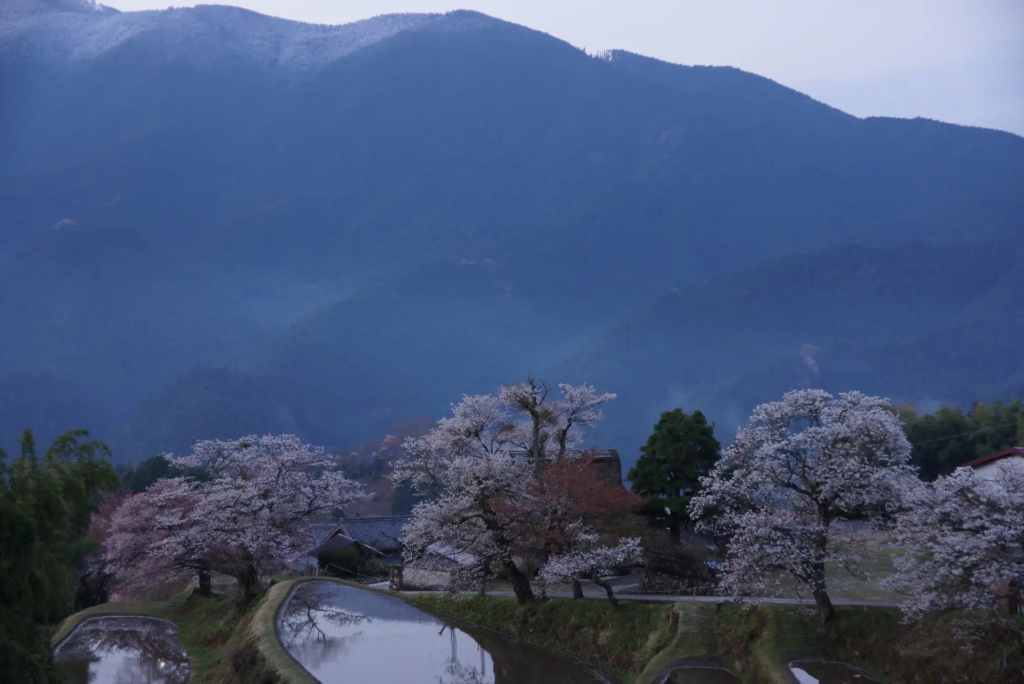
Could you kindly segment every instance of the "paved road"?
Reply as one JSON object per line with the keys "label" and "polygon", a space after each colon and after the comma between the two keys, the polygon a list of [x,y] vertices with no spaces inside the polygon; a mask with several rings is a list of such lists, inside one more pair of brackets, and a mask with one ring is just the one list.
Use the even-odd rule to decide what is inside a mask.
{"label": "paved road", "polygon": [[[615,587],[615,597],[620,600],[655,602],[683,602],[716,603],[733,601],[733,597],[725,596],[704,596],[657,594],[641,594],[629,593],[637,588],[638,584],[624,584]],[[814,605],[813,598],[791,598],[745,597],[743,601],[754,603],[766,603],[786,605]],[[832,604],[839,606],[898,607],[897,602],[832,598]],[[586,599],[606,599],[606,593],[602,588],[587,584],[582,588]],[[492,590],[485,592],[491,596],[510,598],[515,596],[514,592],[506,590]],[[572,592],[567,590],[548,593],[551,598],[572,598]],[[405,593],[418,593],[439,594],[445,592],[423,591],[410,591]],[[477,592],[469,591],[463,594],[474,594]]]}
{"label": "paved road", "polygon": [[[718,603],[732,601],[734,597],[722,596],[664,595],[660,594],[634,594],[626,593],[620,594],[616,591],[616,598],[620,600],[628,600],[654,602],[687,602]],[[814,600],[810,598],[789,598],[747,597],[743,601],[753,603],[767,603],[789,605],[814,605]],[[883,601],[864,601],[849,599],[832,599],[832,603],[837,606],[897,607],[898,603]],[[587,599],[606,599],[605,591],[599,589],[597,593],[585,587],[584,594]],[[487,591],[488,595],[503,597],[515,597],[514,591]],[[571,591],[550,592],[549,596],[556,598],[572,598]]]}
{"label": "paved road", "polygon": [[[639,589],[639,583],[635,576],[610,578],[617,599],[624,600],[655,602],[683,602],[716,603],[733,601],[733,596],[700,596],[668,594],[641,594],[631,593]],[[745,597],[744,601],[752,603],[766,603],[786,605],[815,605],[813,598],[789,598]],[[832,603],[838,606],[898,607],[899,603],[888,601],[865,600],[833,598]],[[604,589],[586,582],[583,586],[584,597],[588,599],[607,599]],[[506,590],[488,590],[487,595],[499,597],[515,597],[514,591]],[[571,590],[549,592],[551,598],[572,598]],[[403,593],[414,593],[439,594],[445,592],[429,591],[409,591]],[[382,582],[375,586],[387,588],[388,582]],[[478,592],[468,591],[463,594],[474,594]]]}

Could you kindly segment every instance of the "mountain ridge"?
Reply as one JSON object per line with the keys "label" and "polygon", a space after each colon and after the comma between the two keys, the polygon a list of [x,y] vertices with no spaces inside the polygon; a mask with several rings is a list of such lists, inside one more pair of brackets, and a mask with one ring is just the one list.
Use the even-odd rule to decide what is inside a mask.
{"label": "mountain ridge", "polygon": [[218,59],[242,56],[264,65],[274,66],[299,74],[317,70],[343,57],[407,31],[426,30],[438,23],[441,30],[454,31],[471,29],[484,22],[508,23],[466,10],[432,14],[386,14],[344,24],[316,24],[280,18],[229,5],[205,4],[188,7],[125,12],[103,6],[91,12],[88,3],[31,1],[11,9],[7,26],[0,31],[0,55],[24,60],[41,58],[51,65],[92,60],[142,36],[168,50],[172,57],[209,58],[210,51]]}
{"label": "mountain ridge", "polygon": [[[164,437],[181,441],[210,425],[181,407],[219,397],[239,413],[225,424],[287,424],[339,449],[387,427],[396,412],[437,413],[464,392],[490,391],[529,372],[595,383],[612,392],[631,374],[600,438],[629,453],[652,411],[677,401],[710,401],[744,373],[763,373],[764,383],[739,387],[752,396],[797,379],[790,366],[771,375],[780,358],[802,364],[801,345],[850,347],[900,351],[927,330],[952,325],[942,306],[960,310],[982,284],[993,288],[973,315],[988,325],[1012,305],[1012,280],[995,286],[986,268],[1010,257],[985,245],[1019,238],[1024,219],[1024,137],[930,121],[853,117],[774,81],[733,68],[676,65],[618,50],[597,58],[547,34],[471,12],[381,17],[340,27],[305,25],[224,7],[104,14],[71,0],[19,2],[2,8],[21,17],[0,26],[0,260],[20,277],[0,293],[0,306],[16,322],[0,343],[0,377],[35,378],[34,402],[71,415],[73,407],[54,400],[60,389],[38,378],[58,376],[81,392],[98,385],[115,424],[133,426],[127,442],[150,451]],[[762,316],[794,295],[786,265],[865,324],[858,331],[840,316],[791,317],[772,330]],[[41,244],[81,239],[97,274],[76,263],[64,273]],[[686,306],[658,305],[672,286],[690,293],[705,279],[722,292]],[[759,268],[768,269],[754,288],[768,296],[756,309],[734,289]],[[607,336],[618,320],[652,314],[643,335]],[[840,260],[892,269],[876,287]],[[673,367],[651,381],[644,355]],[[152,257],[168,275],[160,285],[144,266]],[[164,426],[160,406],[194,428]],[[909,263],[928,286],[898,278]],[[895,390],[925,387],[909,376]],[[101,242],[121,234],[122,250]],[[686,355],[708,361],[683,367]],[[261,406],[244,406],[250,390]],[[922,341],[928,359],[942,356]]]}

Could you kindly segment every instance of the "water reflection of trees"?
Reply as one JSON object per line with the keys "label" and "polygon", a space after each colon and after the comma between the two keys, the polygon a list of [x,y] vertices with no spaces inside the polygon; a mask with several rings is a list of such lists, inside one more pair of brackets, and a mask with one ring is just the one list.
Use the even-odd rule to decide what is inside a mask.
{"label": "water reflection of trees", "polygon": [[495,684],[522,684],[526,682],[550,681],[565,684],[612,684],[618,681],[610,675],[590,667],[581,662],[569,659],[531,645],[508,639],[489,631],[467,628],[467,633],[491,656],[493,671],[493,680]]}
{"label": "water reflection of trees", "polygon": [[281,642],[288,651],[302,650],[307,669],[318,666],[342,656],[350,641],[356,639],[361,635],[361,631],[349,632],[342,635],[336,632],[373,620],[368,616],[341,610],[331,605],[329,596],[300,586],[288,601],[278,621],[278,632]]}
{"label": "water reflection of trees", "polygon": [[444,675],[438,677],[438,684],[486,684],[489,680],[486,675],[485,651],[480,645],[474,641],[479,659],[479,668],[474,665],[463,664],[459,659],[458,650],[457,630],[451,626],[445,625],[440,632],[448,628],[450,640],[450,654],[446,660],[446,667]]}
{"label": "water reflection of trees", "polygon": [[[279,615],[277,629],[282,645],[303,667],[328,681],[352,681],[365,678],[375,672],[374,660],[381,660],[381,671],[407,670],[413,658],[413,672],[438,684],[523,684],[545,682],[564,684],[608,684],[616,680],[575,661],[503,637],[495,633],[442,623],[434,617],[391,599],[331,585],[327,588],[308,583],[295,588]],[[408,653],[402,653],[403,639],[409,639]],[[416,659],[422,659],[422,666],[414,664]],[[397,657],[401,664],[391,663]]]}
{"label": "water reflection of trees", "polygon": [[165,621],[148,618],[92,618],[83,623],[58,651],[57,659],[63,663],[66,676],[75,684],[87,684],[91,665],[107,658],[121,657],[115,677],[115,684],[183,684],[189,680],[191,671],[189,658],[180,643],[175,626]]}

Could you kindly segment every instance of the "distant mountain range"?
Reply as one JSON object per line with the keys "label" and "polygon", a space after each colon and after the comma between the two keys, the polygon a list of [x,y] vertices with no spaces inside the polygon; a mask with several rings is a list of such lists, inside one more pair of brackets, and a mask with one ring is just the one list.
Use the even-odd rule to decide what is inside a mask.
{"label": "distant mountain range", "polygon": [[857,119],[767,79],[731,68],[678,66],[623,52],[595,58],[553,37],[473,12],[384,16],[343,26],[304,25],[220,5],[127,14],[78,0],[12,0],[0,8],[0,396],[25,396],[26,405],[0,413],[0,438],[6,447],[26,421],[49,430],[86,424],[110,439],[124,460],[185,448],[193,438],[287,429],[340,449],[381,435],[404,414],[441,415],[451,400],[532,374],[592,383],[621,395],[593,440],[621,449],[627,464],[661,410],[704,408],[730,433],[752,405],[803,384],[884,392],[897,401],[939,402],[989,398],[1024,381],[1024,348],[994,330],[1016,330],[1024,319],[1020,253],[1024,238],[1024,138],[925,120]]}

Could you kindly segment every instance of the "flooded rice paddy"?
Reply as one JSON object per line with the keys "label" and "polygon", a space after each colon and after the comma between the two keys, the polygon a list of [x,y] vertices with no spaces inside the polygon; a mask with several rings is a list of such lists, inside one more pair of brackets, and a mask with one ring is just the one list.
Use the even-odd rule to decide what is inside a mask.
{"label": "flooded rice paddy", "polygon": [[185,684],[191,676],[190,661],[180,642],[176,626],[168,621],[147,617],[102,616],[88,618],[78,625],[66,639],[60,643],[55,651],[55,658],[71,684]]}
{"label": "flooded rice paddy", "polygon": [[877,681],[865,672],[852,666],[837,662],[805,660],[789,662],[789,668],[800,684],[870,684]]}
{"label": "flooded rice paddy", "polygon": [[683,666],[672,670],[668,679],[668,684],[740,684],[740,679],[726,669],[722,668],[703,666]]}
{"label": "flooded rice paddy", "polygon": [[568,658],[482,630],[435,617],[399,600],[368,591],[325,582],[307,582],[296,587],[279,613],[277,627],[281,643],[293,658],[323,684],[350,684],[354,682],[389,682],[445,684],[588,684],[614,681],[607,675]]}

